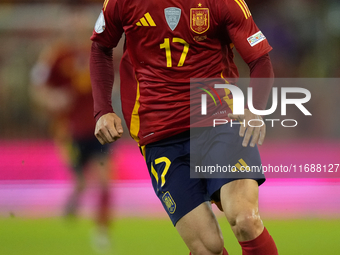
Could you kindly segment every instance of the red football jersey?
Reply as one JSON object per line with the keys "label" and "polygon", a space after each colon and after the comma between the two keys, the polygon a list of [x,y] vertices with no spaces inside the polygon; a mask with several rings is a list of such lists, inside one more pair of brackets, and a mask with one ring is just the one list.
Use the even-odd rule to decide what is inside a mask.
{"label": "red football jersey", "polygon": [[65,126],[73,138],[78,139],[88,139],[94,137],[95,122],[91,113],[93,106],[93,102],[90,76],[88,68],[88,55],[89,53],[88,48],[81,48],[69,45],[65,42],[57,43],[48,49],[48,58],[43,60],[45,67],[43,73],[39,74],[40,83],[51,88],[63,89],[71,102],[67,110],[53,114],[55,128],[59,128],[59,126]]}
{"label": "red football jersey", "polygon": [[115,48],[124,32],[126,36],[126,48],[131,61],[137,82],[123,82],[132,78],[121,76],[122,85],[122,103],[124,116],[129,126],[132,137],[142,145],[157,141],[189,129],[190,123],[190,78],[234,78],[238,76],[237,69],[233,61],[232,47],[235,47],[247,64],[269,52],[271,48],[265,37],[255,24],[246,3],[242,0],[162,0],[106,0],[101,13],[98,19],[91,39],[109,48]]}

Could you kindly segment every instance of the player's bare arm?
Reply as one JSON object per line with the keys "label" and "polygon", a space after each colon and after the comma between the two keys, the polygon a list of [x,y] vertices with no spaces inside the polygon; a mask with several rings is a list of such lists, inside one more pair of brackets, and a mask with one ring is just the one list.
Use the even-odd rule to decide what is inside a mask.
{"label": "player's bare arm", "polygon": [[99,118],[96,124],[95,131],[95,135],[101,144],[104,144],[111,143],[115,141],[121,137],[123,133],[123,129],[121,123],[121,119],[114,113],[107,113]]}
{"label": "player's bare arm", "polygon": [[[253,88],[253,102],[255,108],[263,110],[266,106],[271,89],[273,85],[273,80],[274,74],[273,69],[270,58],[268,54],[264,54],[264,55],[252,61],[248,64],[250,70],[250,74],[251,80],[249,86]],[[242,145],[245,147],[247,147],[250,141],[250,146],[253,147],[257,144],[262,145],[264,141],[266,133],[266,126],[261,116],[252,113],[249,109],[245,109],[245,115],[240,115],[228,114],[229,118],[238,120],[243,123],[240,127],[239,136],[244,137]],[[251,126],[248,124],[251,119]],[[260,78],[266,78],[264,79],[258,79]]]}
{"label": "player's bare arm", "polygon": [[[249,111],[249,109],[245,109],[245,114],[243,115],[239,115],[229,114],[228,117],[232,119],[236,119],[243,123],[240,126],[239,136],[244,137],[242,144],[242,146],[247,147],[249,143],[249,142],[251,138],[250,147],[255,147],[256,144],[262,145],[264,141],[266,133],[266,126],[262,119],[262,117],[258,115],[256,115]],[[251,119],[252,120],[251,125],[250,127],[248,123]]]}

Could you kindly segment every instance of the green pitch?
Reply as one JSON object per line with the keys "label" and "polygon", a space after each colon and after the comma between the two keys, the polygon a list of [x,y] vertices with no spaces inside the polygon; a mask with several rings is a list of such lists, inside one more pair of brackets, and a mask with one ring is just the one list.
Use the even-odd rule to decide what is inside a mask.
{"label": "green pitch", "polygon": [[[72,222],[66,222],[61,219],[34,219],[0,218],[0,254],[7,255],[86,255],[98,254],[91,249],[90,237],[93,230],[93,222],[81,218]],[[189,255],[188,250],[178,235],[175,229],[167,219],[146,219],[126,218],[117,220],[112,227],[112,238],[113,246],[111,252],[105,254],[124,255],[134,254],[139,255]],[[301,255],[340,254],[340,220],[274,220],[266,221],[265,224],[276,241],[280,255]],[[220,218],[219,221],[225,237],[225,243],[230,255],[241,255],[241,251],[235,238],[232,234],[225,219]]]}

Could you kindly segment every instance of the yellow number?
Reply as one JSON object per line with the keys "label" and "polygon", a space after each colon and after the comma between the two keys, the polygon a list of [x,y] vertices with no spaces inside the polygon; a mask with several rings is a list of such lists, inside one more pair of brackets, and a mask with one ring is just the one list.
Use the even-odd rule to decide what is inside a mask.
{"label": "yellow number", "polygon": [[167,67],[172,67],[171,53],[170,46],[169,38],[165,38],[164,41],[164,43],[160,44],[160,49],[161,49],[165,48],[166,54]]}
{"label": "yellow number", "polygon": [[[160,157],[155,160],[155,164],[158,164],[163,162],[165,163],[165,167],[161,175],[161,187],[164,186],[165,182],[165,176],[167,173],[169,169],[171,162],[167,157]],[[156,171],[153,166],[153,164],[151,164],[151,171],[155,178],[157,183],[158,183],[158,175]]]}
{"label": "yellow number", "polygon": [[[184,63],[189,49],[189,45],[184,39],[178,38],[173,38],[172,41],[174,43],[180,43],[184,45],[182,53],[179,61],[177,65],[178,67],[183,66]],[[164,41],[164,43],[160,44],[160,48],[162,49],[165,48],[166,54],[167,67],[172,67],[172,61],[171,56],[170,43],[169,38],[165,38]]]}
{"label": "yellow number", "polygon": [[176,43],[176,42],[180,43],[184,45],[183,51],[180,58],[179,62],[177,66],[183,66],[185,60],[189,49],[189,45],[184,39],[178,38],[173,38],[172,42]]}

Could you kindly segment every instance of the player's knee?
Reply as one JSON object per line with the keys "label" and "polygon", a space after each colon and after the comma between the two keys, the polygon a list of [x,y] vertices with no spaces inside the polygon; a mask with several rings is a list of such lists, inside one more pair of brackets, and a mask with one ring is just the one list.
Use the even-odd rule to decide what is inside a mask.
{"label": "player's knee", "polygon": [[194,247],[192,251],[192,255],[221,255],[223,252],[224,245],[224,241],[222,236],[215,234],[217,235],[212,235],[205,237],[196,243],[196,245],[193,245]]}
{"label": "player's knee", "polygon": [[234,229],[234,231],[237,235],[251,237],[256,237],[261,231],[263,227],[261,218],[260,218],[259,214],[252,211],[246,211],[248,212],[243,212],[236,215],[235,219],[233,220],[233,224],[231,224]]}
{"label": "player's knee", "polygon": [[222,254],[224,245],[224,241],[222,236],[216,235],[215,238],[211,238],[205,242],[205,246],[208,251],[213,255],[218,255]]}

